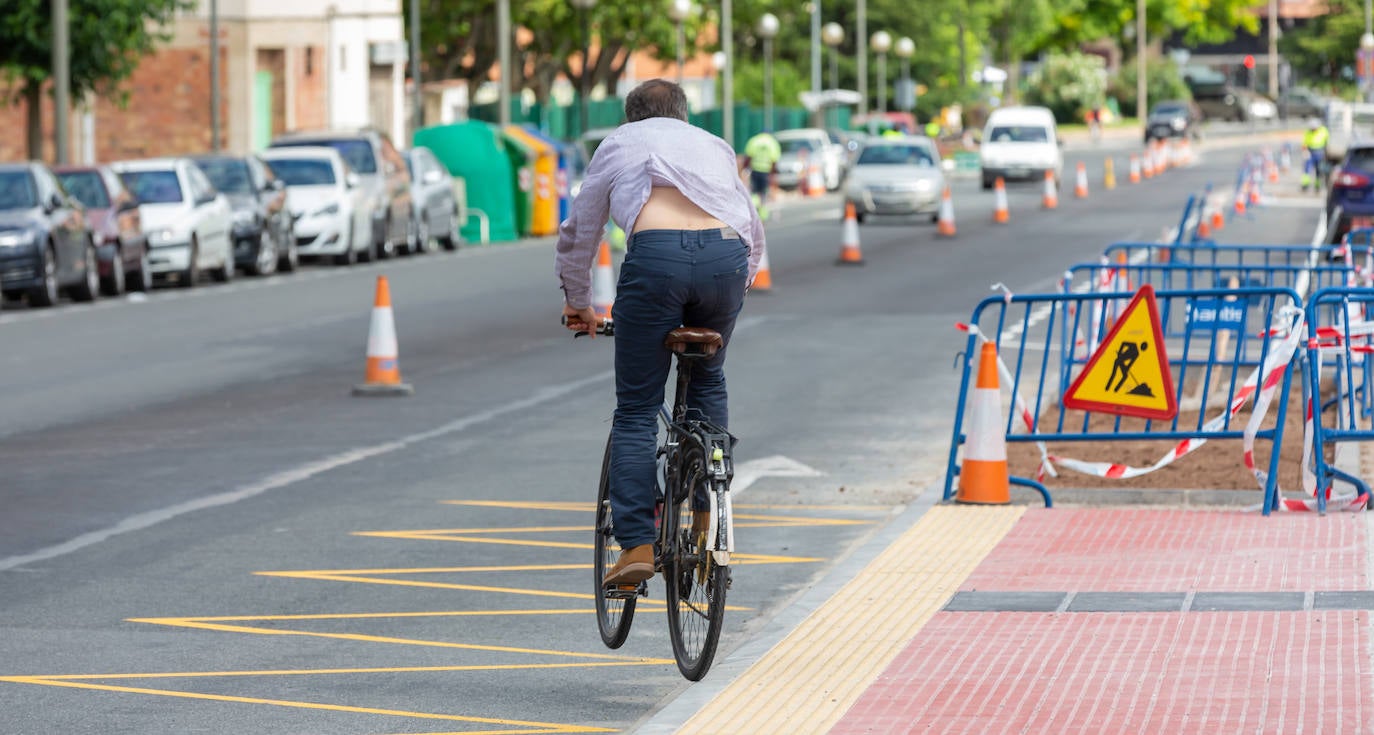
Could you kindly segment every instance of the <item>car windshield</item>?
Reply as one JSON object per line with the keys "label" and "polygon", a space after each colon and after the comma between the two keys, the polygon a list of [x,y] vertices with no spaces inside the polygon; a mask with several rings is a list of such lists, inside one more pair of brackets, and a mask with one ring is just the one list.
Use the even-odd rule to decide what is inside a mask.
{"label": "car windshield", "polygon": [[1048,142],[1049,138],[1048,131],[1044,126],[1024,125],[1008,125],[1004,126],[995,126],[986,138],[994,143],[1017,142]]}
{"label": "car windshield", "polygon": [[277,177],[290,186],[332,185],[336,183],[336,179],[332,163],[325,159],[301,159],[281,158],[268,161]]}
{"label": "car windshield", "polygon": [[176,172],[172,170],[147,170],[145,171],[129,171],[120,175],[125,185],[141,204],[154,204],[179,203],[183,201],[182,191]]}
{"label": "car windshield", "polygon": [[1181,115],[1185,114],[1185,108],[1181,105],[1161,105],[1155,108],[1154,115],[1167,116]]}
{"label": "car windshield", "polygon": [[911,165],[921,167],[934,167],[933,157],[928,150],[921,146],[915,145],[878,145],[864,148],[857,161],[858,165]]}
{"label": "car windshield", "polygon": [[368,175],[378,173],[377,161],[371,146],[366,140],[347,138],[343,139],[293,141],[288,143],[276,144],[277,147],[324,146],[331,147],[338,151],[352,170],[360,174]]}
{"label": "car windshield", "polygon": [[32,178],[27,171],[0,172],[0,210],[27,209],[37,206],[37,197]]}
{"label": "car windshield", "polygon": [[800,138],[794,138],[790,139],[779,139],[781,153],[786,154],[794,154],[802,151],[811,152],[815,150],[816,146],[814,141],[810,139]]}
{"label": "car windshield", "polygon": [[229,159],[215,159],[197,160],[196,164],[218,190],[225,193],[242,194],[250,194],[254,193],[250,172],[247,163],[238,159]]}
{"label": "car windshield", "polygon": [[56,174],[64,189],[86,207],[93,209],[105,209],[110,207],[110,200],[99,173],[95,171],[78,171]]}
{"label": "car windshield", "polygon": [[1349,152],[1346,160],[1342,167],[1344,169],[1351,169],[1363,172],[1374,172],[1374,147],[1363,147],[1359,148],[1352,148]]}

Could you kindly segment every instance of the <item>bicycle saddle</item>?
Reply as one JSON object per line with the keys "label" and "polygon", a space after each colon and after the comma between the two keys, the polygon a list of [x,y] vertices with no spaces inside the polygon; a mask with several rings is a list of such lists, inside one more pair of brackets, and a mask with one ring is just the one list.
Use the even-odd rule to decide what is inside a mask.
{"label": "bicycle saddle", "polygon": [[701,355],[707,357],[713,356],[723,345],[723,337],[717,332],[706,328],[681,327],[670,332],[665,340],[665,346],[670,350],[680,355],[685,354]]}

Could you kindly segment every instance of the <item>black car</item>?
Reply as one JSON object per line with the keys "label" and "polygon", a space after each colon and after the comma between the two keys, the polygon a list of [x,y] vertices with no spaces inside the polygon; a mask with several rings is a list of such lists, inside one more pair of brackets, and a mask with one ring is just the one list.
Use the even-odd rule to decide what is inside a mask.
{"label": "black car", "polygon": [[254,275],[269,275],[277,270],[294,271],[299,261],[291,214],[285,205],[286,197],[285,185],[262,160],[255,156],[206,155],[191,158],[217,189],[227,197],[232,208],[232,246],[236,265]]}
{"label": "black car", "polygon": [[1200,135],[1200,126],[1202,119],[1202,115],[1196,104],[1187,100],[1172,100],[1157,103],[1151,110],[1146,121],[1144,139],[1147,144],[1155,139],[1180,138],[1190,138],[1197,139]]}
{"label": "black car", "polygon": [[0,289],[6,299],[17,300],[26,295],[31,306],[52,306],[65,288],[76,301],[91,301],[97,297],[100,287],[97,247],[86,222],[82,206],[65,192],[50,169],[40,162],[0,164]]}

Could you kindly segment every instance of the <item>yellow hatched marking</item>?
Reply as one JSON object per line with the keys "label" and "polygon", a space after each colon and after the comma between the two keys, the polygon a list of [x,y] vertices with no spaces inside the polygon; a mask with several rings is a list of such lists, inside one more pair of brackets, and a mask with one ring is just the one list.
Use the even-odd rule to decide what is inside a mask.
{"label": "yellow hatched marking", "polygon": [[678,733],[785,732],[794,735],[828,732],[1006,534],[1023,514],[1025,508],[937,506],[925,514],[917,523],[690,720]]}
{"label": "yellow hatched marking", "polygon": [[[314,669],[244,670],[189,672],[153,672],[0,677],[0,681],[20,683],[19,680],[40,679],[47,681],[101,681],[105,680],[243,677],[347,675],[384,673],[388,674],[407,673],[440,673],[473,671],[508,668],[501,664],[422,666],[404,667],[369,667]],[[610,667],[671,664],[673,659],[640,658],[636,659],[627,658],[622,661],[602,661],[580,664],[558,663],[536,664],[520,664],[517,668],[565,668],[571,666]]]}
{"label": "yellow hatched marking", "polygon": [[[508,501],[447,500],[439,502],[443,504],[462,506],[519,509],[564,511],[591,512],[595,511],[595,502],[554,502]],[[830,510],[865,512],[889,512],[895,508],[890,505],[865,505],[827,504],[805,505],[775,504],[755,504],[735,503],[734,508],[741,509],[799,510],[813,511],[818,510],[832,511]]]}
{"label": "yellow hatched marking", "polygon": [[60,687],[237,703],[267,705],[291,708],[401,717],[414,719],[437,720],[499,726],[504,729],[473,731],[463,731],[463,735],[526,735],[546,733],[614,732],[603,728],[543,722],[453,715],[308,702],[248,697],[137,687],[131,687],[64,680],[52,677],[0,677],[0,681]]}

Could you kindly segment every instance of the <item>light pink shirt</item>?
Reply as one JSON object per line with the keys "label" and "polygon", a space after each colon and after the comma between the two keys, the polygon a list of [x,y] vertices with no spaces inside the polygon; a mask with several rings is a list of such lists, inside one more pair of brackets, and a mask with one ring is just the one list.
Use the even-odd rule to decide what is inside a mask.
{"label": "light pink shirt", "polygon": [[602,141],[588,166],[580,192],[571,205],[569,217],[561,224],[557,249],[556,269],[569,307],[584,308],[591,304],[591,269],[608,216],[627,233],[633,232],[635,223],[654,186],[673,187],[707,213],[734,229],[749,248],[749,280],[755,277],[765,244],[764,229],[738,171],[735,152],[724,140],[678,119],[658,117],[622,125]]}

